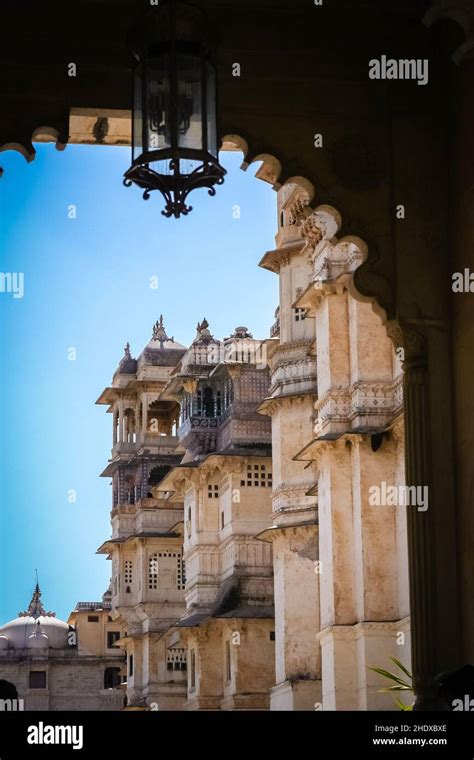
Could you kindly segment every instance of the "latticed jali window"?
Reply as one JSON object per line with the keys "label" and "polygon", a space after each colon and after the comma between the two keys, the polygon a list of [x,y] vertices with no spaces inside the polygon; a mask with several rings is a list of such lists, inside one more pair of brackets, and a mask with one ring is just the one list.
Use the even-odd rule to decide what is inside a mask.
{"label": "latticed jali window", "polygon": [[[160,559],[169,559],[171,558],[176,560],[176,586],[178,590],[184,590],[186,581],[185,572],[185,563],[180,552],[169,552],[165,551],[161,552],[156,552],[148,558],[148,590],[158,590],[158,584]],[[170,568],[166,562],[164,568],[161,569],[165,572]]]}
{"label": "latticed jali window", "polygon": [[183,648],[174,647],[167,650],[167,670],[178,670],[185,671],[187,668],[187,659],[186,650]]}
{"label": "latticed jali window", "polygon": [[125,560],[124,563],[124,578],[125,584],[132,584],[133,580],[133,561],[131,560]]}
{"label": "latticed jali window", "polygon": [[177,586],[178,590],[184,590],[186,581],[185,568],[185,562],[179,554],[177,560]]}
{"label": "latticed jali window", "polygon": [[272,486],[272,472],[268,470],[266,464],[247,464],[246,480],[241,480],[241,486],[245,486],[249,487],[253,486],[270,487]]}
{"label": "latticed jali window", "polygon": [[149,557],[148,562],[148,587],[151,591],[158,588],[158,569],[159,571],[158,562],[158,554],[156,553]]}

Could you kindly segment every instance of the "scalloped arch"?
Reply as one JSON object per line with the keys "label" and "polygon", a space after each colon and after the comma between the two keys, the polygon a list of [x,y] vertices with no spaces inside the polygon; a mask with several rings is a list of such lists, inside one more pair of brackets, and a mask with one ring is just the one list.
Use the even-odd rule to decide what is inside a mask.
{"label": "scalloped arch", "polygon": [[259,151],[255,153],[251,153],[248,141],[243,137],[237,134],[227,134],[222,137],[222,150],[237,150],[242,152],[244,159],[241,165],[241,170],[246,171],[254,163],[261,162],[261,166],[257,170],[255,174],[256,177],[270,184],[276,192],[284,185],[295,185],[303,190],[307,195],[310,202],[315,195],[315,189],[313,185],[307,178],[298,175],[287,177],[283,183],[279,181],[283,171],[282,163],[275,155],[269,152]]}
{"label": "scalloped arch", "polygon": [[[304,176],[297,174],[286,175],[281,162],[273,153],[261,150],[252,151],[246,138],[236,133],[228,133],[221,138],[222,150],[241,151],[244,158],[240,168],[245,171],[254,163],[261,163],[254,176],[270,184],[273,190],[277,191],[286,186],[293,186],[300,189],[308,205],[308,213],[326,215],[331,221],[325,224],[329,237],[334,237],[342,222],[342,216],[338,209],[323,203],[314,208],[309,205],[316,197],[316,190],[312,182]],[[30,164],[37,154],[32,141],[55,142],[56,149],[61,151],[66,148],[68,138],[56,128],[48,125],[40,125],[33,130],[29,141],[6,143],[0,146],[0,151],[14,150],[20,153]],[[368,254],[368,246],[361,237],[349,235],[342,240],[356,244],[363,253],[363,262],[350,278],[350,291],[352,296],[358,300],[371,303],[374,311],[386,325],[396,323],[388,321],[386,309],[381,306],[377,295],[366,295],[357,288],[355,278],[361,275],[361,269],[367,270]],[[373,285],[369,290],[376,291],[377,276],[367,278]]]}
{"label": "scalloped arch", "polygon": [[59,130],[53,127],[45,126],[39,126],[32,132],[32,142],[36,141],[41,142],[55,142],[55,146],[57,150],[62,151],[67,147],[67,143],[61,135]]}
{"label": "scalloped arch", "polygon": [[[238,150],[242,152],[244,159],[240,168],[245,172],[254,162],[262,162],[260,166],[255,173],[256,177],[271,184],[273,190],[277,191],[286,186],[295,186],[301,190],[307,199],[309,214],[325,216],[328,220],[324,225],[327,232],[327,239],[334,238],[342,224],[342,214],[332,206],[323,203],[313,208],[309,205],[316,198],[316,190],[312,182],[304,176],[298,175],[289,175],[282,183],[279,179],[285,175],[281,161],[272,153],[259,150],[252,153],[248,140],[236,133],[222,136],[222,150]],[[367,243],[359,236],[350,234],[337,241],[351,243],[357,246],[362,254],[363,261],[357,270],[351,275],[348,287],[350,294],[358,301],[371,303],[373,311],[377,314],[387,329],[388,333],[393,332],[393,327],[397,322],[388,319],[387,311],[380,303],[377,295],[367,295],[358,289],[355,279],[358,271],[360,277],[362,268],[366,271],[369,251]],[[374,276],[371,281],[376,282],[378,276]]]}
{"label": "scalloped arch", "polygon": [[22,142],[6,142],[0,146],[0,152],[4,152],[10,150],[20,153],[27,162],[30,163],[36,158],[36,150],[32,142],[54,142],[57,150],[62,151],[67,147],[67,139],[58,129],[46,125],[42,125],[37,127],[32,131],[30,139]]}
{"label": "scalloped arch", "polygon": [[19,153],[23,156],[28,163],[30,163],[34,160],[36,153],[33,147],[32,150],[29,149],[22,144],[17,142],[8,142],[0,146],[0,152],[5,152],[9,150],[15,151]]}

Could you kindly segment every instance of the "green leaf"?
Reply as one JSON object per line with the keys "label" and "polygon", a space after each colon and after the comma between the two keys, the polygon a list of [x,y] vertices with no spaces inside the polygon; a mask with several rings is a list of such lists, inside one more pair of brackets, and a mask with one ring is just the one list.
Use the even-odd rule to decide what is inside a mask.
{"label": "green leaf", "polygon": [[412,705],[406,705],[398,699],[395,699],[396,704],[399,706],[400,710],[405,711],[412,711],[413,708]]}
{"label": "green leaf", "polygon": [[403,671],[408,678],[412,679],[412,675],[405,667],[400,661],[393,657],[390,657],[391,661],[398,667]]}
{"label": "green leaf", "polygon": [[411,686],[405,681],[395,674],[388,671],[384,669],[372,667],[371,670],[384,677],[394,682],[411,690]]}
{"label": "green leaf", "polygon": [[405,685],[393,685],[395,686],[388,687],[384,690],[389,691],[404,691],[402,690],[412,691],[412,690],[411,686]]}
{"label": "green leaf", "polygon": [[386,679],[394,684],[378,690],[379,693],[388,693],[392,694],[394,700],[401,711],[412,711],[413,707],[412,705],[406,705],[399,699],[394,696],[392,692],[405,691],[413,692],[412,679],[412,675],[399,660],[391,656],[390,659],[401,671],[405,675],[410,679],[410,683],[396,674],[383,668],[371,667],[369,669]]}

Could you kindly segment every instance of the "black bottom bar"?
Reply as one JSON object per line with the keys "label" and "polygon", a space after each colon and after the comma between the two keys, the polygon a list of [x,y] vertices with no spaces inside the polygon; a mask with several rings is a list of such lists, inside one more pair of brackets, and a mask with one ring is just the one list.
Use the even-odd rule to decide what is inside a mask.
{"label": "black bottom bar", "polygon": [[369,757],[447,758],[474,760],[474,717],[468,712],[432,713],[376,712],[209,712],[0,712],[0,760],[16,760],[25,756],[46,757],[96,757],[99,752],[105,752],[109,758],[115,753],[122,760],[128,751],[133,756],[169,751],[176,743],[174,755],[213,746],[223,752],[239,750],[252,756],[261,749],[268,756],[269,748],[279,752],[288,743],[298,752],[313,748],[315,752],[333,752],[336,758],[356,756]]}

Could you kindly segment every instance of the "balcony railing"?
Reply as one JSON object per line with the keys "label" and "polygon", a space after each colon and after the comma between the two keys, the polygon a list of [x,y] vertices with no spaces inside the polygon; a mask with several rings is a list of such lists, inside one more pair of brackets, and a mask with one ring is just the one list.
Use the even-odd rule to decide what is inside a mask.
{"label": "balcony railing", "polygon": [[191,416],[182,423],[178,431],[181,438],[188,434],[190,431],[202,432],[214,430],[217,430],[219,424],[223,417],[211,417]]}
{"label": "balcony railing", "polygon": [[113,446],[112,453],[113,456],[134,454],[137,448],[137,442],[118,442]]}
{"label": "balcony railing", "polygon": [[107,601],[100,602],[78,602],[75,609],[78,611],[85,610],[94,610],[107,609],[111,609],[111,602]]}
{"label": "balcony railing", "polygon": [[177,436],[167,435],[153,434],[147,433],[140,438],[141,445],[151,446],[170,447],[175,447],[179,444],[179,440]]}

